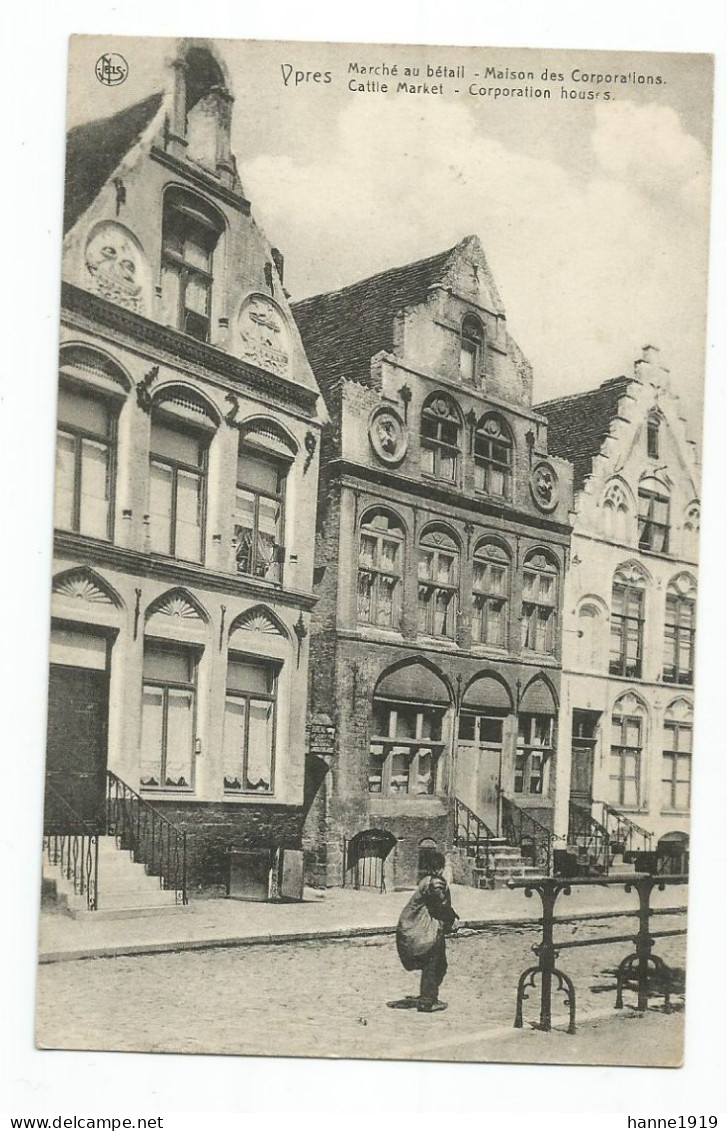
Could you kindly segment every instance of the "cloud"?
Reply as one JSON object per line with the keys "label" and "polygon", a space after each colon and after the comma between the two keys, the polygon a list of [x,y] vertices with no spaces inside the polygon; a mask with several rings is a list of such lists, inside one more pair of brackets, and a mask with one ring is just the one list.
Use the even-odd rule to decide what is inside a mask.
{"label": "cloud", "polygon": [[287,283],[296,298],[345,285],[366,275],[440,251],[471,232],[480,236],[508,313],[510,329],[536,369],[536,397],[544,398],[585,387],[625,371],[646,341],[657,345],[685,390],[701,389],[704,328],[702,322],[706,252],[706,157],[699,143],[684,131],[672,109],[623,103],[597,108],[589,142],[568,168],[552,158],[531,156],[483,133],[482,119],[463,103],[398,99],[387,101],[364,95],[341,110],[335,142],[324,152],[312,152],[303,158],[262,154],[243,167],[244,184],[271,239],[285,249]]}

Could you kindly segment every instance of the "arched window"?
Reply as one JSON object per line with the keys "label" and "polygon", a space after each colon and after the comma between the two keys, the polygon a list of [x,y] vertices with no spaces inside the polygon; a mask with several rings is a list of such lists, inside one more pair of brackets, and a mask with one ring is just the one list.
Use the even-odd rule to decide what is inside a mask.
{"label": "arched window", "polygon": [[612,730],[609,765],[609,799],[614,805],[638,808],[642,798],[642,756],[645,739],[646,713],[643,704],[632,694],[626,694],[615,703],[612,715]]}
{"label": "arched window", "polygon": [[498,416],[488,415],[481,420],[477,427],[474,440],[475,484],[476,488],[495,496],[509,498],[511,494],[513,451],[512,439],[508,428]]}
{"label": "arched window", "polygon": [[460,374],[462,379],[469,382],[476,382],[480,374],[481,368],[484,336],[481,322],[477,317],[471,314],[466,314],[462,322],[460,344]]}
{"label": "arched window", "polygon": [[509,558],[502,547],[492,542],[481,542],[476,548],[473,559],[472,628],[473,643],[503,648],[507,646],[508,632]]}
{"label": "arched window", "polygon": [[686,511],[683,529],[684,529],[684,553],[694,560],[698,557],[700,522],[700,506],[698,502],[693,502],[688,507]]}
{"label": "arched window", "polygon": [[548,794],[550,787],[550,772],[555,749],[555,722],[557,711],[551,689],[542,678],[537,678],[525,689],[518,710],[518,736],[513,778],[513,792],[517,794],[543,795]]}
{"label": "arched window", "polygon": [[113,530],[113,510],[112,503],[114,488],[118,402],[92,389],[63,381],[59,387],[55,495],[55,527],[103,539],[111,539]]}
{"label": "arched window", "polygon": [[576,648],[579,665],[586,670],[598,669],[600,656],[601,628],[602,619],[600,610],[597,605],[590,602],[585,602],[578,608],[577,623],[577,644]]}
{"label": "arched window", "polygon": [[660,429],[661,419],[657,413],[652,413],[649,417],[647,423],[646,435],[647,439],[647,456],[651,459],[658,459],[660,455]]}
{"label": "arched window", "polygon": [[399,519],[385,511],[377,510],[365,514],[360,531],[357,588],[357,618],[360,623],[373,625],[384,628],[399,628],[401,615],[404,544],[404,529]]}
{"label": "arched window", "polygon": [[419,631],[426,635],[451,639],[456,637],[457,598],[459,586],[459,550],[451,535],[436,528],[425,533],[421,539],[419,547],[418,575]]}
{"label": "arched window", "polygon": [[208,341],[210,336],[213,277],[213,254],[223,228],[223,223],[217,212],[193,194],[174,186],[165,193],[162,234],[162,260],[161,277],[163,318],[166,323],[202,341]]}
{"label": "arched window", "polygon": [[150,450],[149,527],[151,549],[156,552],[195,562],[202,562],[204,555],[204,521],[208,448],[215,427],[205,403],[193,393],[180,389],[166,394],[152,406]]}
{"label": "arched window", "polygon": [[630,518],[629,505],[625,491],[620,483],[614,482],[607,488],[604,498],[603,506],[604,514],[604,525],[606,537],[620,543],[628,543],[630,535]]}
{"label": "arched window", "polygon": [[669,549],[669,497],[665,486],[656,478],[646,478],[640,483],[638,492],[639,504],[639,549],[659,553],[667,553]]}
{"label": "arched window", "polygon": [[523,570],[523,593],[521,611],[521,645],[524,650],[545,654],[555,653],[556,633],[556,620],[558,593],[558,571],[556,565],[542,553],[537,551],[528,555]]}
{"label": "arched window", "polygon": [[449,705],[449,696],[446,686],[437,674],[420,663],[403,666],[384,676],[376,689],[372,706],[371,740],[369,754],[368,789],[370,793],[403,796],[414,799],[429,797],[438,791],[440,777],[439,765],[446,743],[446,712]]}
{"label": "arched window", "polygon": [[667,709],[664,724],[662,774],[662,808],[669,811],[688,812],[690,805],[691,763],[692,753],[692,731],[693,715],[691,705],[685,700],[679,700]]}
{"label": "arched window", "polygon": [[696,615],[696,582],[689,574],[683,573],[670,582],[667,590],[665,618],[663,678],[666,683],[692,684],[694,671],[694,654]]}
{"label": "arched window", "polygon": [[611,638],[609,670],[610,674],[642,678],[642,663],[646,580],[644,574],[634,566],[625,565],[617,568],[612,587]]}
{"label": "arched window", "polygon": [[281,583],[285,553],[283,541],[286,482],[292,460],[292,453],[263,446],[264,437],[251,433],[241,438],[238,453],[234,537],[236,569],[238,573],[271,582]]}
{"label": "arched window", "polygon": [[424,405],[421,420],[421,465],[424,472],[437,478],[452,482],[457,480],[460,451],[460,418],[457,409],[449,398],[441,394],[434,394]]}

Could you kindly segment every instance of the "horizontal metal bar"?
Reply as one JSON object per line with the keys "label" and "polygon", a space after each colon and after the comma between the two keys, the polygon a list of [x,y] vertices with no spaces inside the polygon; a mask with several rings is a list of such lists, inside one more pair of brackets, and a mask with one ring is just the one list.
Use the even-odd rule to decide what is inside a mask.
{"label": "horizontal metal bar", "polygon": [[562,887],[599,886],[624,886],[635,883],[639,879],[651,878],[654,882],[654,886],[684,884],[688,883],[688,874],[659,876],[648,873],[639,872],[619,876],[576,878],[537,876],[530,878],[519,878],[508,880],[505,885],[510,889],[535,888],[541,884],[557,884]]}
{"label": "horizontal metal bar", "polygon": [[[578,940],[570,940],[552,943],[554,950],[572,949],[578,947],[609,944],[610,943],[631,942],[635,940],[635,933],[630,935],[606,936],[602,938]],[[654,939],[663,937],[688,934],[686,928],[682,928],[649,933],[650,938]]]}

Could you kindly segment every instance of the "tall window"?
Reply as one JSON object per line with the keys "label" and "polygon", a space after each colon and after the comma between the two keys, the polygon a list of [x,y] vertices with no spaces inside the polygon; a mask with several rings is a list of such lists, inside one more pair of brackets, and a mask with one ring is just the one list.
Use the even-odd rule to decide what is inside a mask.
{"label": "tall window", "polygon": [[442,531],[435,530],[425,534],[420,541],[418,568],[418,585],[419,631],[425,635],[454,639],[456,634],[457,599],[459,583],[459,551],[451,536]]}
{"label": "tall window", "polygon": [[444,747],[443,730],[444,708],[422,704],[393,703],[375,699],[373,705],[372,736],[369,755],[368,792],[389,795],[403,795],[414,798],[432,796],[437,790],[438,763]]}
{"label": "tall window", "polygon": [[643,709],[631,695],[628,706],[620,701],[615,704],[612,720],[612,734],[609,761],[609,799],[614,805],[638,808],[641,798],[642,753],[644,736],[644,724]]}
{"label": "tall window", "polygon": [[204,509],[207,462],[207,440],[204,435],[160,414],[152,419],[150,465],[150,496],[149,501],[150,543],[152,551],[199,563],[203,558]]}
{"label": "tall window", "polygon": [[541,795],[548,792],[548,779],[549,761],[553,752],[553,717],[545,714],[521,714],[518,718],[518,737],[513,788],[514,792],[520,794]]}
{"label": "tall window", "polygon": [[115,456],[116,420],[110,405],[105,399],[84,388],[83,391],[62,383],[59,391],[55,499],[55,523],[57,527],[104,539],[111,538],[113,480]]}
{"label": "tall window", "polygon": [[536,553],[527,558],[523,571],[523,592],[521,612],[521,645],[524,650],[547,654],[555,653],[557,594],[557,585],[558,575],[556,566],[542,554]]}
{"label": "tall window", "polygon": [[633,568],[623,567],[616,571],[612,591],[611,636],[609,673],[635,678],[641,678],[643,645],[645,593],[645,578]]}
{"label": "tall window", "polygon": [[169,789],[191,789],[194,784],[193,772],[194,762],[196,690],[196,658],[193,649],[181,647],[168,647],[148,642],[144,649],[140,783],[142,787]]}
{"label": "tall window", "polygon": [[360,623],[386,628],[399,628],[401,611],[404,540],[404,531],[398,519],[386,512],[376,511],[365,516],[360,532],[357,587],[357,618]]}
{"label": "tall window", "polygon": [[681,702],[670,707],[666,715],[664,726],[662,774],[662,808],[674,811],[688,812],[690,805],[691,762],[692,754],[692,712],[688,704]]}
{"label": "tall window", "polygon": [[424,472],[437,478],[453,482],[457,480],[460,449],[460,419],[457,411],[450,399],[440,394],[436,394],[426,402],[422,412],[421,423],[421,465]]}
{"label": "tall window", "polygon": [[165,322],[202,341],[209,340],[210,332],[213,277],[213,253],[222,229],[222,224],[217,214],[192,195],[176,189],[170,189],[165,196],[163,221],[161,286],[162,290],[162,309]]}
{"label": "tall window", "polygon": [[236,505],[234,523],[235,554],[238,573],[274,582],[281,582],[284,558],[283,531],[285,486],[289,463],[243,445],[238,458]]}
{"label": "tall window", "polygon": [[504,550],[496,543],[484,542],[476,548],[473,560],[472,625],[473,643],[490,645],[496,647],[507,647],[508,600],[509,584],[509,559]]}
{"label": "tall window", "polygon": [[670,582],[667,590],[665,622],[663,680],[669,683],[692,684],[694,673],[694,657],[696,610],[695,600],[696,585],[693,579],[685,573]]}
{"label": "tall window", "polygon": [[483,328],[478,318],[473,315],[469,314],[464,317],[462,324],[460,343],[460,374],[462,379],[469,382],[475,382],[480,374],[482,358],[483,338]]}
{"label": "tall window", "polygon": [[698,555],[700,523],[700,506],[698,502],[694,502],[688,506],[685,516],[684,525],[684,554],[692,559],[696,559]]}
{"label": "tall window", "polygon": [[639,548],[665,554],[669,549],[669,499],[664,487],[656,480],[650,479],[641,483],[638,491],[639,505]]}
{"label": "tall window", "polygon": [[603,504],[605,533],[607,537],[615,541],[623,543],[631,541],[629,505],[626,494],[620,483],[614,482],[606,489]]}
{"label": "tall window", "polygon": [[230,659],[228,666],[224,726],[224,791],[229,792],[244,792],[273,793],[274,776],[275,720],[278,673],[278,666],[261,661],[238,657]]}
{"label": "tall window", "polygon": [[496,416],[486,416],[478,425],[474,437],[475,487],[491,495],[508,498],[511,493],[513,448],[510,434],[503,422]]}
{"label": "tall window", "polygon": [[649,418],[647,424],[647,457],[654,459],[658,459],[660,454],[660,419],[658,415],[652,414]]}

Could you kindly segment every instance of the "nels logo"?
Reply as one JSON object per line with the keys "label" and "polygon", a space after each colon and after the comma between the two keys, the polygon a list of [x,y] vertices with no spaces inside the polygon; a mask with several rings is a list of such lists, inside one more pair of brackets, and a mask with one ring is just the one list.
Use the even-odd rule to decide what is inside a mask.
{"label": "nels logo", "polygon": [[108,53],[103,55],[96,61],[95,72],[98,81],[107,86],[115,86],[124,82],[128,76],[129,68],[127,63],[122,55],[115,53]]}

